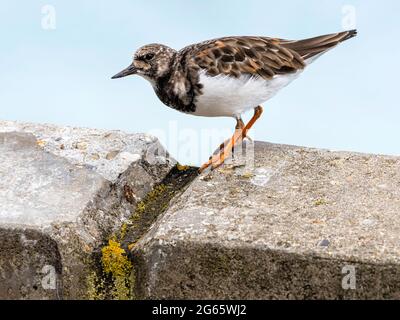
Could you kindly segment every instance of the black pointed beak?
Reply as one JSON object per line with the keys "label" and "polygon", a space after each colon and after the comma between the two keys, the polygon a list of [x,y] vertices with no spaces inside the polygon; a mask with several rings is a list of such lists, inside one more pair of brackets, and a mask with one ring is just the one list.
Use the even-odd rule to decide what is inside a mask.
{"label": "black pointed beak", "polygon": [[112,79],[115,79],[125,77],[131,75],[133,75],[137,73],[137,70],[133,64],[132,63],[129,67],[123,70],[112,77]]}

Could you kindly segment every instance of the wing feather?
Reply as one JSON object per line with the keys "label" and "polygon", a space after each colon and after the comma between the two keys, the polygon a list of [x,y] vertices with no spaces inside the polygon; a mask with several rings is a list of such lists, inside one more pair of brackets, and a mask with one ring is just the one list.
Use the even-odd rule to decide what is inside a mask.
{"label": "wing feather", "polygon": [[231,37],[229,38],[223,38],[206,42],[197,46],[193,56],[193,61],[210,76],[215,76],[221,74],[234,77],[238,77],[243,74],[254,76],[259,76],[266,79],[270,79],[278,74],[295,72],[305,67],[305,63],[303,59],[291,49],[280,46],[278,39],[255,37]]}
{"label": "wing feather", "polygon": [[234,77],[239,77],[244,74],[252,76],[259,76],[265,79],[270,79],[277,75],[292,73],[296,72],[305,68],[307,59],[329,50],[341,42],[351,38],[357,34],[356,30],[353,30],[344,32],[316,37],[309,39],[294,41],[275,38],[259,37],[229,37],[211,40],[182,49],[185,53],[193,67],[199,67],[207,72],[209,76],[226,75]]}

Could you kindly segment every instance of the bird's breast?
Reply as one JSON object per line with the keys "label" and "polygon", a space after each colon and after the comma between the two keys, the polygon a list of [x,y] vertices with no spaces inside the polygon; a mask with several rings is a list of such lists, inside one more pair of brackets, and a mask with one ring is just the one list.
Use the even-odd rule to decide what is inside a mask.
{"label": "bird's breast", "polygon": [[222,75],[211,77],[201,71],[199,80],[203,87],[201,93],[196,98],[194,102],[196,109],[193,115],[211,117],[234,117],[254,108],[268,100],[276,94],[280,90],[296,78],[297,78],[301,71],[296,73],[284,75],[278,75],[270,80],[266,80],[260,77],[252,77],[247,75],[243,75],[238,78]]}

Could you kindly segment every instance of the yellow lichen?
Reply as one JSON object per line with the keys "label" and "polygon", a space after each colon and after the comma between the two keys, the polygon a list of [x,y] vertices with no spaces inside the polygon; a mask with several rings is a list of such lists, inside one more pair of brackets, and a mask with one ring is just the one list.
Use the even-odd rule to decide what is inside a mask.
{"label": "yellow lichen", "polygon": [[[135,289],[136,280],[135,269],[127,253],[132,251],[158,215],[167,209],[170,201],[176,194],[177,190],[175,184],[185,182],[178,179],[177,181],[169,182],[155,186],[140,202],[137,202],[136,208],[132,215],[110,239],[106,245],[102,248],[100,254],[94,256],[95,262],[93,273],[88,276],[87,294],[90,299],[116,299],[120,300],[129,299],[135,299]],[[180,166],[178,170],[187,170],[191,168],[184,166]],[[124,249],[127,244],[126,252]],[[121,243],[124,244],[122,248]]]}
{"label": "yellow lichen", "polygon": [[104,281],[103,279],[99,279],[96,273],[96,272],[93,271],[88,274],[87,279],[87,298],[90,300],[103,300],[105,299],[104,290]]}
{"label": "yellow lichen", "polygon": [[165,185],[162,184],[157,186],[152,191],[148,193],[144,200],[138,203],[135,211],[131,217],[130,220],[134,222],[138,221],[142,215],[143,214],[145,213],[146,209],[148,209],[148,204],[151,203],[155,202],[155,201],[158,197],[164,193],[167,188]]}
{"label": "yellow lichen", "polygon": [[149,193],[148,197],[150,200],[153,199],[161,194],[165,191],[167,187],[163,184],[161,184],[154,188],[154,190],[153,190]]}
{"label": "yellow lichen", "polygon": [[144,202],[143,201],[137,204],[136,212],[134,212],[139,214],[144,212],[146,208],[146,206]]}
{"label": "yellow lichen", "polygon": [[131,287],[130,289],[131,280],[130,278],[132,270],[132,266],[131,262],[127,258],[125,250],[121,247],[119,243],[113,239],[110,239],[108,245],[102,248],[102,257],[101,259],[104,272],[111,275],[113,280],[113,288],[112,295],[114,299],[122,300],[126,300],[131,298]]}
{"label": "yellow lichen", "polygon": [[315,201],[314,204],[315,206],[319,206],[327,204],[325,203],[327,202],[323,199],[319,199]]}
{"label": "yellow lichen", "polygon": [[250,179],[256,176],[254,174],[250,172],[247,172],[243,174],[242,177],[246,179]]}
{"label": "yellow lichen", "polygon": [[46,141],[42,140],[37,140],[36,143],[39,147],[43,147],[48,143]]}
{"label": "yellow lichen", "polygon": [[136,246],[136,242],[134,243],[132,243],[128,245],[128,250],[131,251],[132,251],[132,249]]}
{"label": "yellow lichen", "polygon": [[105,273],[110,273],[115,276],[124,276],[128,272],[130,272],[131,264],[127,258],[124,249],[120,247],[120,245],[116,240],[110,239],[108,245],[102,248],[102,262]]}
{"label": "yellow lichen", "polygon": [[186,171],[190,169],[190,166],[184,165],[182,165],[178,163],[176,167],[178,171]]}
{"label": "yellow lichen", "polygon": [[126,235],[128,229],[128,225],[127,223],[123,223],[120,230],[120,237],[118,237],[122,240]]}
{"label": "yellow lichen", "polygon": [[234,172],[234,168],[231,166],[224,166],[226,167],[222,167],[218,168],[218,171],[221,173],[225,174],[229,174],[229,175],[233,173]]}

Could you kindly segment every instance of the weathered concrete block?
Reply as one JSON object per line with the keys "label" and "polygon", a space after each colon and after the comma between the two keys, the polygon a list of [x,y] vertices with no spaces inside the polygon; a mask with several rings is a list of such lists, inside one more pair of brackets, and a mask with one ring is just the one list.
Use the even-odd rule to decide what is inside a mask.
{"label": "weathered concrete block", "polygon": [[[36,299],[88,298],[93,293],[98,298],[122,297],[151,298],[305,299],[400,298],[400,158],[310,149],[256,142],[254,167],[245,166],[240,158],[210,174],[203,174],[186,187],[197,175],[195,169],[176,166],[156,139],[146,135],[10,122],[0,121],[0,298]],[[132,284],[134,294],[130,295],[123,290],[114,295],[107,283],[102,288],[101,277],[93,289],[93,273],[100,277],[108,267],[124,274],[114,279],[117,284]],[[93,257],[100,253],[109,258],[110,264],[101,266]],[[116,234],[121,243],[107,241]],[[129,248],[133,255],[125,254]]]}
{"label": "weathered concrete block", "polygon": [[93,250],[97,248],[130,217],[138,202],[158,183],[166,176],[174,164],[156,138],[142,134],[128,134],[117,131],[108,131],[29,124],[0,121],[0,299],[55,299],[64,298],[81,299],[87,297],[87,282]]}
{"label": "weathered concrete block", "polygon": [[193,182],[157,222],[134,249],[137,272],[136,290],[139,297],[146,298],[211,299],[218,298],[237,299],[329,299],[376,298],[381,299],[400,298],[400,158],[395,157],[336,152],[262,143],[255,143],[255,168],[226,166],[208,175],[203,175]]}

